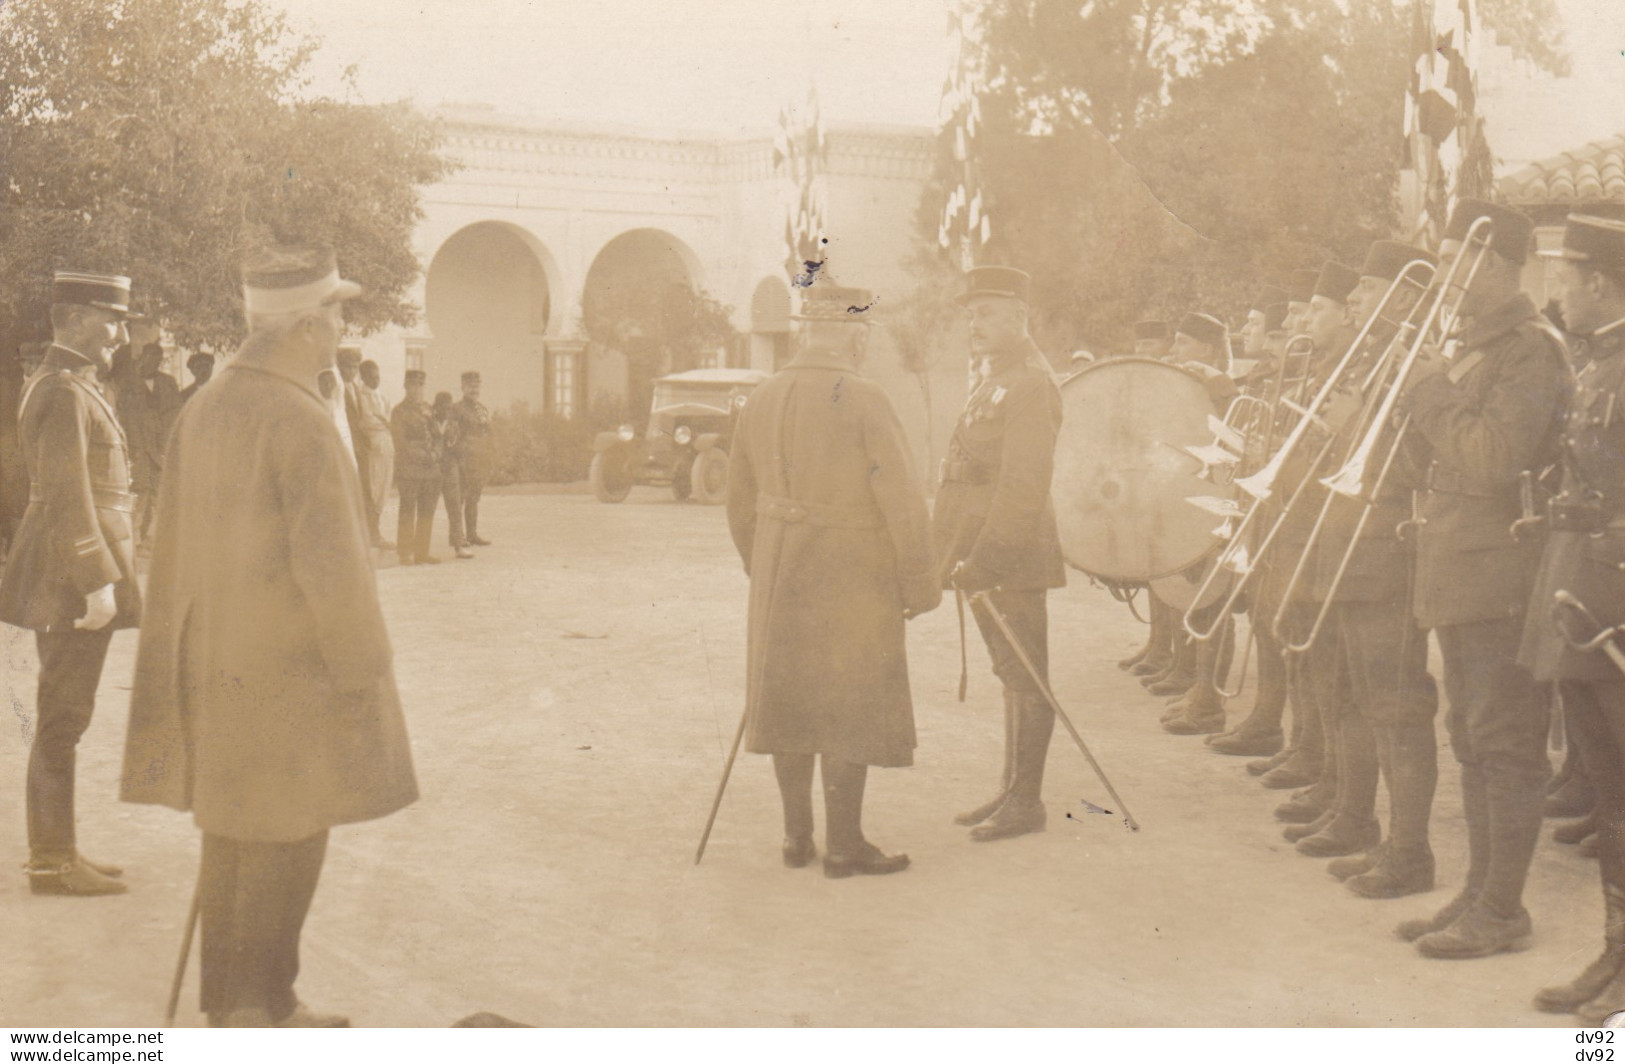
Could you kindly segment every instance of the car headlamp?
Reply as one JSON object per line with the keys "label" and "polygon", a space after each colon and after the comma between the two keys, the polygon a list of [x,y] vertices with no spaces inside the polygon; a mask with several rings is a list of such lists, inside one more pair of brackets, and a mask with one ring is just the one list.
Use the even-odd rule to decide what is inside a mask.
{"label": "car headlamp", "polygon": [[673,439],[677,444],[686,446],[691,442],[693,435],[691,428],[687,425],[677,426],[673,434]]}

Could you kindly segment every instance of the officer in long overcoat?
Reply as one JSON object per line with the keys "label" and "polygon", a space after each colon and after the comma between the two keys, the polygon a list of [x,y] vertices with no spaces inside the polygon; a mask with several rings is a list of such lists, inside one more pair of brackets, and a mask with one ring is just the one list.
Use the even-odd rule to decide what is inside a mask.
{"label": "officer in long overcoat", "polygon": [[[1604,899],[1603,952],[1569,983],[1540,990],[1535,1007],[1552,1012],[1576,1012],[1585,1026],[1600,1025],[1611,1014],[1625,1009],[1625,746],[1625,674],[1603,649],[1573,650],[1562,632],[1583,645],[1595,635],[1595,628],[1625,624],[1625,221],[1573,214],[1568,218],[1561,249],[1543,253],[1561,259],[1554,276],[1565,326],[1578,337],[1584,360],[1562,436],[1562,485],[1550,508],[1551,529],[1530,601],[1520,658],[1538,681],[1558,681],[1571,737],[1596,794],[1598,852]],[[1558,607],[1558,592],[1567,592],[1591,618],[1575,617],[1576,607]]]}
{"label": "officer in long overcoat", "polygon": [[910,766],[916,741],[905,646],[905,620],[940,603],[923,488],[911,467],[907,438],[884,391],[856,371],[867,345],[869,293],[819,282],[804,293],[800,351],[790,363],[753,392],[741,413],[730,458],[727,512],[731,533],[750,578],[747,695],[747,749],[772,754],[784,804],[784,863],[801,868],[815,857],[811,787],[814,755],[821,755],[826,814],[825,875],[886,874],[908,867],[907,855],[887,855],[865,839],[860,825],[867,766]]}
{"label": "officer in long overcoat", "polygon": [[[953,433],[932,518],[939,572],[944,586],[969,595],[982,590],[1005,618],[1040,677],[1048,674],[1047,590],[1065,585],[1065,574],[1050,493],[1055,447],[1061,421],[1060,394],[1047,361],[1027,333],[1029,275],[1011,267],[987,266],[970,270],[961,302],[967,308],[971,353],[977,361],[977,381]],[[1046,816],[1040,791],[1055,714],[981,600],[973,599],[975,617],[1003,689],[1006,715],[1005,765],[1002,789],[993,800],[955,819],[963,825],[976,825],[971,838],[987,841],[1043,830]]]}
{"label": "officer in long overcoat", "polygon": [[113,350],[125,341],[131,281],[119,276],[59,270],[52,284],[53,341],[40,368],[24,382],[18,432],[29,479],[29,500],[0,579],[0,621],[35,632],[40,664],[35,731],[27,773],[28,876],[34,893],[85,895],[123,893],[118,868],[89,861],[77,852],[75,829],[76,745],[92,720],[96,693],[113,631],[139,623],[141,603],[132,547],[130,465],[124,432],[97,381]]}
{"label": "officer in long overcoat", "polygon": [[123,800],[189,810],[204,834],[200,887],[202,931],[202,1008],[214,1026],[341,1026],[348,1022],[312,1013],[294,995],[300,931],[319,877],[330,827],[386,816],[415,800],[417,791],[385,624],[378,602],[358,473],[316,384],[318,373],[332,367],[342,324],[340,303],[360,288],[339,278],[330,249],[268,248],[245,266],[243,286],[251,333],[231,363],[183,409],[169,450],[132,695],[122,789]]}
{"label": "officer in long overcoat", "polygon": [[1525,214],[1484,201],[1462,199],[1452,214],[1439,252],[1442,265],[1478,259],[1480,242],[1466,240],[1475,221],[1489,218],[1489,246],[1459,305],[1464,323],[1456,356],[1423,358],[1397,404],[1430,457],[1416,505],[1418,519],[1414,613],[1418,624],[1436,634],[1449,708],[1445,725],[1459,766],[1470,849],[1466,885],[1454,899],[1431,917],[1404,922],[1398,931],[1428,957],[1471,958],[1526,947],[1532,924],[1521,897],[1542,821],[1542,803],[1550,769],[1545,748],[1550,716],[1547,695],[1515,661],[1541,545],[1537,537],[1515,537],[1511,528],[1521,517],[1521,476],[1538,472],[1553,460],[1565,398],[1572,384],[1563,341],[1518,286],[1534,228]]}

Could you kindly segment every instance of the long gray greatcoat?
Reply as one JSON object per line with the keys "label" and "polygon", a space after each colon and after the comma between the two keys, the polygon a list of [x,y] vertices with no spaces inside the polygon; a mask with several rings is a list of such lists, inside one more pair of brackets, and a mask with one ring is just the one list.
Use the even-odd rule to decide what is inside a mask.
{"label": "long gray greatcoat", "polygon": [[182,410],[167,454],[132,697],[121,798],[191,811],[202,830],[239,839],[291,842],[335,825],[382,817],[416,800],[417,789],[392,667],[392,652],[377,595],[357,470],[315,385],[286,368],[286,352],[251,336],[235,359]]}
{"label": "long gray greatcoat", "polygon": [[755,390],[741,413],[730,461],[727,515],[734,540],[750,578],[747,697],[749,705],[747,748],[756,753],[821,753],[848,762],[880,766],[909,766],[916,741],[906,657],[904,610],[925,611],[941,601],[933,566],[928,512],[922,488],[911,467],[904,432],[884,391],[826,352],[806,352]]}

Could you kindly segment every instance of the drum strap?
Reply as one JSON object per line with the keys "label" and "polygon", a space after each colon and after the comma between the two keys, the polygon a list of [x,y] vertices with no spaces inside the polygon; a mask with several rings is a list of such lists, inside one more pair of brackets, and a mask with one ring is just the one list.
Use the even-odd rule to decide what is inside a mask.
{"label": "drum strap", "polygon": [[961,650],[961,670],[958,691],[958,702],[965,703],[968,687],[968,658],[965,616],[965,602],[963,590],[955,588],[955,597],[958,616],[959,637]]}

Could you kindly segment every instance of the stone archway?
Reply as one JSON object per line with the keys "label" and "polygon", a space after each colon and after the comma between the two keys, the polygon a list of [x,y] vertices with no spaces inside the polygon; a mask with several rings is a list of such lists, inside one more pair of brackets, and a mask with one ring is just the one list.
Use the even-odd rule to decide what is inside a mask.
{"label": "stone archway", "polygon": [[703,313],[703,278],[697,256],[680,238],[660,229],[645,228],[626,231],[609,240],[597,253],[586,275],[582,298],[582,322],[589,341],[588,374],[593,381],[593,402],[625,402],[627,416],[635,420],[647,411],[654,377],[704,364],[715,355],[694,323]]}
{"label": "stone archway", "polygon": [[520,402],[542,410],[547,398],[546,335],[559,309],[552,304],[558,276],[552,257],[543,245],[522,228],[505,222],[483,221],[462,228],[446,239],[432,258],[425,279],[426,316],[432,337],[423,356],[430,394],[444,390],[457,394],[461,372],[475,369],[482,374],[483,399],[495,409]]}

